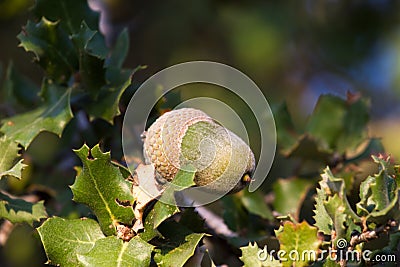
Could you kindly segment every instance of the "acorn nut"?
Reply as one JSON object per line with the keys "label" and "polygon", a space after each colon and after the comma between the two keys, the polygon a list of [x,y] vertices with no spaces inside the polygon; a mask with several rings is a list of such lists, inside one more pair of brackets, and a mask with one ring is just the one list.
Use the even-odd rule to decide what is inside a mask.
{"label": "acorn nut", "polygon": [[154,164],[157,180],[161,184],[172,181],[179,169],[184,168],[189,165],[193,166],[196,170],[194,182],[198,186],[202,186],[206,190],[217,193],[237,192],[244,188],[250,181],[255,168],[255,160],[254,155],[249,146],[239,137],[218,123],[201,110],[190,108],[183,108],[168,112],[159,117],[148,129],[144,134],[144,155],[146,164]]}

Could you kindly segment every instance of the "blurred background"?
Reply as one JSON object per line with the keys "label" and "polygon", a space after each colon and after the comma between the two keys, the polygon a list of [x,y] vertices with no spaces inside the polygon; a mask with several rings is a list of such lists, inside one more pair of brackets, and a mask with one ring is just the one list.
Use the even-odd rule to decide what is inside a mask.
{"label": "blurred background", "polygon": [[[320,94],[329,93],[344,97],[348,91],[355,93],[359,92],[371,100],[371,121],[369,135],[381,137],[388,153],[398,159],[400,152],[400,141],[398,137],[400,124],[400,1],[382,0],[378,1],[366,0],[343,1],[339,0],[260,1],[194,0],[189,2],[182,0],[163,1],[159,0],[136,1],[128,0],[89,0],[91,7],[102,12],[101,28],[111,46],[121,30],[128,26],[130,37],[130,49],[126,67],[134,68],[139,65],[147,65],[146,69],[136,73],[133,80],[135,87],[156,72],[174,64],[194,60],[209,60],[227,64],[242,71],[257,84],[271,104],[286,101],[294,122],[300,128],[312,111]],[[16,36],[28,19],[28,11],[34,0],[0,0],[0,34],[1,38],[0,61],[0,73],[2,78],[11,61],[18,70],[39,85],[43,76],[39,67],[32,63],[32,55],[19,48]],[[43,266],[44,253],[37,250],[40,244],[33,229],[24,225],[16,229],[10,236],[5,247],[1,249],[0,262],[2,266],[34,266]],[[46,166],[46,159],[55,153],[59,142],[55,136],[44,134],[36,143],[46,144],[46,151],[42,156],[43,162],[34,162],[51,170],[51,166]],[[73,184],[73,171],[57,171],[67,179],[62,183]],[[67,193],[57,198],[71,199]],[[47,184],[55,183],[48,178]]]}

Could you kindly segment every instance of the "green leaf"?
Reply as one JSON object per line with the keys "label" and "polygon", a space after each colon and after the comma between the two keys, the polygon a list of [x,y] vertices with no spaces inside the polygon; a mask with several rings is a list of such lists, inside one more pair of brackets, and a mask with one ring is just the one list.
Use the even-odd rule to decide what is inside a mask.
{"label": "green leaf", "polygon": [[131,83],[131,78],[134,72],[135,71],[129,70],[122,70],[111,68],[107,69],[108,79],[107,84],[100,89],[97,101],[94,102],[86,106],[87,113],[93,118],[101,118],[113,124],[114,117],[120,115],[119,104],[121,96]]}
{"label": "green leaf", "polygon": [[332,155],[332,151],[326,151],[326,149],[321,148],[317,140],[312,136],[308,134],[304,134],[299,137],[296,143],[291,147],[283,151],[283,154],[288,157],[296,157],[298,158],[322,162],[328,162]]}
{"label": "green leaf", "polygon": [[68,81],[71,75],[78,66],[78,57],[71,41],[68,35],[60,26],[59,22],[52,22],[44,18],[42,18],[40,22],[36,24],[30,21],[27,24],[22,32],[16,37],[21,41],[20,45],[27,51],[35,53],[35,60],[37,60],[40,66],[45,70],[47,75],[52,79],[54,79],[59,82],[64,82]]}
{"label": "green leaf", "polygon": [[369,102],[357,95],[348,94],[348,99],[344,100],[336,96],[330,95],[324,95],[320,97],[306,128],[307,132],[309,133],[318,140],[319,149],[326,152],[337,151],[340,153],[355,149],[367,136],[367,123],[369,118],[368,114]]}
{"label": "green leaf", "polygon": [[12,62],[10,62],[7,69],[6,75],[3,86],[4,98],[3,100],[8,104],[15,106],[18,104],[21,104],[27,107],[31,107],[37,105],[40,99],[39,100],[38,94],[39,90],[38,86],[26,77],[19,73]]}
{"label": "green leaf", "polygon": [[[353,230],[361,231],[360,227],[357,225],[361,223],[361,218],[354,212],[349,203],[346,194],[345,181],[341,178],[336,178],[332,173],[328,167],[327,167],[321,175],[322,179],[320,182],[320,189],[317,189],[317,194],[314,219],[316,220],[316,226],[318,226],[320,231],[326,234],[330,235],[332,230],[336,231],[336,238],[333,242],[340,238],[350,239],[351,234]],[[328,218],[329,215],[330,221]]]}
{"label": "green leaf", "polygon": [[332,219],[336,238],[332,241],[335,245],[339,239],[343,239],[350,240],[352,232],[356,230],[360,232],[361,230],[360,226],[356,225],[355,222],[359,223],[361,219],[357,218],[357,219],[352,218],[353,211],[347,206],[346,202],[341,199],[338,194],[334,194],[336,195],[329,196],[327,200],[324,204],[326,210],[329,215]]}
{"label": "green leaf", "polygon": [[[304,221],[301,223],[296,224],[289,221],[287,221],[275,232],[280,244],[280,249],[285,251],[288,253],[282,257],[288,260],[286,261],[282,261],[282,266],[292,266],[293,263],[296,266],[309,266],[309,260],[313,261],[312,256],[308,257],[302,258],[303,252],[308,251],[315,251],[315,259],[318,259],[316,254],[321,243],[321,241],[317,236],[317,228],[309,225]],[[296,254],[289,258],[291,251],[295,251]],[[297,258],[295,262],[293,259],[293,256]]]}
{"label": "green leaf", "polygon": [[64,30],[71,34],[78,32],[82,21],[85,21],[87,25],[91,28],[97,30],[99,22],[99,14],[91,9],[88,5],[88,0],[36,0],[36,3],[34,7],[33,12],[38,19],[45,17],[52,21],[59,21]]}
{"label": "green leaf", "polygon": [[145,241],[149,241],[156,237],[161,237],[161,235],[157,229],[154,224],[155,211],[154,208],[148,213],[144,221],[143,228],[144,226],[144,231],[139,233],[139,236]]}
{"label": "green leaf", "polygon": [[154,259],[158,266],[163,267],[182,267],[194,253],[196,248],[198,244],[205,235],[204,233],[192,233],[182,225],[179,224],[173,221],[163,224],[160,228],[160,233],[167,238],[163,244],[160,248],[155,250],[156,252],[154,256]]}
{"label": "green leaf", "polygon": [[400,189],[398,183],[395,179],[400,179],[396,175],[394,179],[389,172],[391,167],[389,163],[389,158],[385,159],[372,156],[374,162],[379,165],[379,173],[373,176],[369,176],[366,180],[361,183],[360,188],[360,202],[356,204],[358,213],[363,216],[366,216],[367,220],[377,223],[384,223],[391,219],[396,219],[400,217],[398,213],[399,205],[398,201]]}
{"label": "green leaf", "polygon": [[125,242],[113,236],[97,240],[93,248],[88,253],[78,253],[77,256],[82,266],[105,267],[121,266],[128,267],[134,267],[149,266],[150,264],[152,249],[153,251],[153,246],[147,243],[138,237],[132,238],[129,242]]}
{"label": "green leaf", "polygon": [[78,33],[72,35],[72,40],[79,54],[79,71],[81,80],[85,91],[89,92],[92,98],[96,99],[99,93],[101,87],[105,85],[105,71],[104,64],[108,51],[108,49],[105,44],[104,38],[98,31],[90,29],[85,22],[83,22]]}
{"label": "green leaf", "polygon": [[0,158],[0,181],[4,177],[8,176],[18,178],[16,179],[21,179],[21,175],[22,169],[26,167],[26,165],[22,163],[23,159],[20,159],[18,144],[12,140],[8,140],[4,138],[0,138],[0,149],[1,153]]}
{"label": "green leaf", "polygon": [[[52,99],[48,99],[46,104],[36,109],[29,112],[5,119],[1,128],[0,131],[4,133],[6,139],[14,141],[27,148],[34,138],[42,131],[48,131],[56,134],[60,136],[65,126],[73,116],[70,107],[70,89],[66,90],[62,95],[55,95]],[[56,84],[51,84],[47,90],[53,92],[53,93],[59,89]]]}
{"label": "green leaf", "polygon": [[283,215],[290,215],[297,219],[299,218],[300,209],[307,194],[310,189],[314,184],[314,181],[307,179],[294,178],[290,179],[280,179],[275,182],[273,186],[273,190],[275,194],[275,199],[273,204],[274,208],[278,212]]}
{"label": "green leaf", "polygon": [[[266,266],[271,267],[281,267],[282,263],[269,255],[268,252],[263,250],[261,254],[260,249],[255,242],[254,244],[250,243],[249,243],[249,245],[245,247],[241,247],[242,255],[240,259],[244,264],[245,267],[262,267]],[[261,256],[260,258],[257,256]]]}
{"label": "green leaf", "polygon": [[318,227],[319,231],[326,235],[331,235],[333,230],[334,230],[333,224],[333,220],[332,219],[326,210],[325,206],[326,204],[326,195],[323,190],[322,190],[318,188],[315,190],[317,191],[316,202],[314,212],[315,215],[313,217],[315,221],[315,226]]}
{"label": "green leaf", "polygon": [[240,195],[240,201],[241,199],[243,205],[250,213],[255,214],[259,216],[264,219],[273,220],[274,218],[271,211],[267,205],[264,199],[262,194],[258,191],[250,193],[248,190],[244,190],[239,193]]}
{"label": "green leaf", "polygon": [[185,170],[181,169],[177,174],[174,179],[172,184],[163,192],[159,200],[154,206],[154,216],[153,221],[155,229],[165,220],[175,214],[179,212],[179,208],[175,205],[167,204],[168,203],[176,203],[174,193],[185,189],[194,185],[195,170],[189,171],[185,171],[189,168],[184,168]]}
{"label": "green leaf", "polygon": [[112,66],[117,68],[121,68],[129,51],[129,34],[127,28],[125,28],[120,34],[118,37],[109,57],[105,64],[108,66]]}
{"label": "green leaf", "polygon": [[33,225],[33,222],[38,222],[40,219],[48,217],[44,206],[44,201],[40,201],[35,203],[28,202],[22,199],[16,198],[12,198],[0,192],[0,217],[8,220],[13,223],[28,223],[29,225]]}
{"label": "green leaf", "polygon": [[68,220],[56,217],[54,217],[47,220],[37,229],[38,231],[50,264],[66,267],[72,267],[83,266],[78,259],[78,254],[83,254],[89,252],[95,245],[96,241],[104,237],[104,236],[97,222],[90,219],[80,219]]}
{"label": "green leaf", "polygon": [[282,150],[284,154],[287,154],[287,150],[294,146],[297,138],[297,134],[287,107],[286,103],[285,103],[278,106],[274,107],[273,111],[277,134],[277,141]]}
{"label": "green leaf", "polygon": [[109,152],[103,154],[98,144],[90,150],[88,146],[85,145],[75,152],[81,160],[83,164],[83,169],[79,171],[74,184],[71,187],[74,197],[74,201],[88,205],[94,212],[99,221],[101,228],[106,235],[111,235],[115,233],[115,227],[117,223],[131,224],[134,217],[132,208],[120,206],[116,201],[117,199],[133,203],[134,199],[130,189],[130,184],[123,177],[118,167],[114,166],[111,162]]}

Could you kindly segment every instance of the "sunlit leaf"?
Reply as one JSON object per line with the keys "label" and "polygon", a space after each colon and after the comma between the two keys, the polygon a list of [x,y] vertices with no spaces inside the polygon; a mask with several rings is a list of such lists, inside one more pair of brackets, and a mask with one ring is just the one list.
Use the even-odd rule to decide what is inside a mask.
{"label": "sunlit leaf", "polygon": [[73,200],[87,205],[92,209],[99,221],[101,228],[106,235],[110,235],[115,233],[115,227],[117,223],[131,224],[134,217],[132,208],[119,205],[116,200],[130,201],[132,204],[134,200],[130,190],[130,185],[123,177],[118,167],[114,166],[110,160],[110,152],[103,153],[98,145],[90,149],[85,145],[75,152],[81,160],[83,164],[82,170],[78,172],[75,182],[71,187],[74,196]]}
{"label": "sunlit leaf", "polygon": [[54,133],[60,136],[65,126],[73,116],[70,107],[70,90],[68,89],[61,94],[57,93],[59,89],[56,85],[49,85],[47,90],[51,91],[53,95],[52,99],[47,99],[46,103],[38,108],[29,112],[11,117],[3,120],[3,124],[0,131],[4,133],[6,139],[15,141],[26,148],[39,133],[43,131],[46,131]]}
{"label": "sunlit leaf", "polygon": [[41,219],[46,218],[47,214],[44,206],[44,202],[42,201],[35,203],[28,202],[22,199],[17,198],[13,198],[0,192],[0,217],[8,220],[13,223],[27,223],[31,225],[35,222],[37,222]]}
{"label": "sunlit leaf", "polygon": [[244,267],[276,267],[280,267],[282,266],[281,262],[270,255],[268,251],[261,250],[257,245],[256,243],[252,244],[253,243],[249,243],[249,245],[245,247],[241,247],[242,255],[239,259],[244,263]]}
{"label": "sunlit leaf", "polygon": [[84,266],[78,261],[78,254],[83,254],[89,252],[95,245],[96,241],[104,237],[104,236],[97,222],[90,219],[80,219],[68,220],[56,217],[52,217],[46,221],[37,229],[41,239],[50,264],[68,267]]}
{"label": "sunlit leaf", "polygon": [[138,237],[135,237],[128,242],[124,242],[120,239],[113,236],[99,239],[95,243],[93,248],[88,253],[78,253],[77,256],[82,266],[110,267],[115,266],[134,267],[149,266],[150,264],[152,249],[153,251],[153,246],[145,242]]}
{"label": "sunlit leaf", "polygon": [[[284,258],[288,260],[282,260],[282,266],[292,266],[293,263],[296,266],[309,266],[309,262],[317,260],[317,254],[321,241],[317,236],[317,228],[309,225],[308,223],[304,221],[298,224],[287,221],[276,231],[276,235],[280,243],[280,249],[285,251],[287,253],[280,259]],[[316,253],[309,256],[302,258],[303,253],[308,251],[313,251]]]}
{"label": "sunlit leaf", "polygon": [[205,234],[203,233],[192,233],[182,225],[180,225],[175,222],[170,222],[164,225],[160,230],[166,239],[164,243],[160,248],[155,250],[156,252],[154,259],[159,267],[182,267],[192,255],[194,255],[196,248],[201,240]]}
{"label": "sunlit leaf", "polygon": [[0,138],[0,175],[0,179],[7,176],[14,177],[20,179],[22,170],[26,165],[22,163],[23,159],[20,159],[18,144],[12,140],[8,140],[5,138]]}

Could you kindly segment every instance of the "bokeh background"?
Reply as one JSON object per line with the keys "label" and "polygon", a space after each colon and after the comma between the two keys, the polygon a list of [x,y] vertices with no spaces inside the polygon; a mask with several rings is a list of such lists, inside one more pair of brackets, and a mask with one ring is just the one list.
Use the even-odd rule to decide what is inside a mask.
{"label": "bokeh background", "polygon": [[[146,69],[139,71],[134,77],[133,88],[158,71],[174,64],[194,60],[209,60],[228,64],[242,71],[255,81],[271,104],[286,101],[295,124],[301,127],[313,109],[319,95],[329,93],[345,97],[346,92],[359,92],[371,100],[371,122],[368,133],[372,136],[382,137],[387,152],[397,159],[400,155],[400,141],[398,137],[400,124],[400,1],[380,0],[325,0],[273,1],[250,0],[246,1],[208,0],[173,0],[169,1],[153,0],[142,1],[132,0],[89,0],[94,9],[102,11],[101,28],[110,46],[123,28],[128,27],[131,45],[126,66],[131,68],[146,64]],[[32,63],[32,56],[18,47],[17,35],[29,17],[28,11],[33,0],[0,0],[0,73],[2,78],[11,61],[21,73],[40,85],[42,74],[40,68]],[[14,229],[4,247],[0,249],[0,265],[5,267],[32,266],[42,266],[45,258],[34,230],[26,225]],[[57,154],[60,142],[54,135],[43,134],[32,147],[30,153],[40,150],[40,157],[35,156],[36,164],[48,173],[52,173],[52,166],[46,166],[47,159]],[[72,184],[73,173],[68,169],[75,161],[62,163],[67,167],[56,170],[58,175],[66,178],[62,184]],[[23,182],[14,186],[14,191],[24,187]],[[71,199],[67,193],[57,198]],[[47,178],[48,184],[56,183],[53,179]],[[42,172],[41,179],[46,178]]]}

